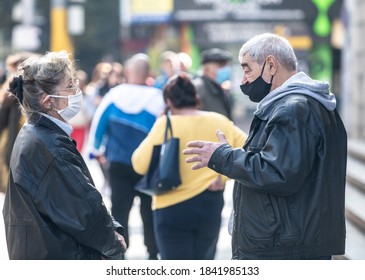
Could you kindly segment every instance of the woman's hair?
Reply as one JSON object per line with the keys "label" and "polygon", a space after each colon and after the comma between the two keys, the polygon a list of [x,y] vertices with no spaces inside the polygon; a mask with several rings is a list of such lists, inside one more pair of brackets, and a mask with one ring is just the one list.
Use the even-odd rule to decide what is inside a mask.
{"label": "woman's hair", "polygon": [[175,108],[183,108],[196,107],[198,102],[195,88],[191,81],[187,75],[183,73],[172,76],[171,78],[170,78],[163,90],[163,95],[165,103],[169,98]]}
{"label": "woman's hair", "polygon": [[19,65],[18,70],[19,75],[13,78],[9,85],[9,91],[15,95],[18,99],[28,120],[31,121],[36,122],[39,117],[38,113],[41,112],[47,113],[40,103],[41,99],[44,94],[58,94],[55,91],[56,87],[68,78],[74,78],[75,74],[75,68],[69,54],[65,51],[60,52],[49,52],[44,55],[38,55],[30,57]]}
{"label": "woman's hair", "polygon": [[263,33],[265,34],[258,35],[254,37],[245,43],[243,45],[240,50],[238,59],[241,63],[242,57],[248,54],[254,61],[261,64],[265,60],[267,56],[272,55],[276,57],[279,62],[285,69],[289,71],[293,71],[297,69],[297,59],[295,55],[294,51],[292,47],[289,43],[287,39],[278,35],[269,33]]}

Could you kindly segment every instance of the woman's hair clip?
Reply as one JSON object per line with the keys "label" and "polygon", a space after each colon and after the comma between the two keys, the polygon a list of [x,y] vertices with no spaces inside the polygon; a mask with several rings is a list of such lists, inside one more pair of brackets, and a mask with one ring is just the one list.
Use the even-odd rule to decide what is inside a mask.
{"label": "woman's hair clip", "polygon": [[21,75],[18,76],[13,78],[14,79],[10,82],[9,87],[10,92],[16,96],[19,100],[19,101],[22,105],[23,99],[23,79]]}

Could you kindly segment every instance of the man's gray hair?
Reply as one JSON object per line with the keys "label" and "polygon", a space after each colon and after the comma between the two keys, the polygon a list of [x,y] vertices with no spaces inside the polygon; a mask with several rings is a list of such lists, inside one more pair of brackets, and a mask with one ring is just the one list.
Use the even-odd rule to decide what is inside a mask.
{"label": "man's gray hair", "polygon": [[256,36],[244,43],[240,50],[238,59],[240,63],[245,55],[249,55],[256,63],[262,64],[267,56],[271,55],[275,56],[279,63],[289,71],[297,70],[297,59],[293,49],[287,39],[281,36],[275,34],[269,33],[264,33]]}

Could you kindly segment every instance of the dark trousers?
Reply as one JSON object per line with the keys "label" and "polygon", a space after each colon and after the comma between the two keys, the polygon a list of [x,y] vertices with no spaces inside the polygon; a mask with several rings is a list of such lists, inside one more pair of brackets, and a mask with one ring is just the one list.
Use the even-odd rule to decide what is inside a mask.
{"label": "dark trousers", "polygon": [[215,258],[216,247],[219,235],[221,223],[221,213],[224,204],[223,191],[214,192],[206,191],[197,196],[181,203],[154,211],[154,221],[155,233],[160,254],[161,259],[180,260],[211,260]]}
{"label": "dark trousers", "polygon": [[140,200],[140,212],[142,219],[144,231],[144,244],[146,245],[148,253],[153,257],[157,255],[158,252],[153,229],[153,219],[151,207],[151,197],[134,190],[134,185],[140,180],[141,176],[135,172],[131,166],[121,163],[111,162],[109,168],[109,181],[111,189],[111,200],[112,206],[111,210],[113,217],[126,229],[125,238],[127,245],[129,245],[129,235],[128,230],[129,214],[136,196],[139,196]]}

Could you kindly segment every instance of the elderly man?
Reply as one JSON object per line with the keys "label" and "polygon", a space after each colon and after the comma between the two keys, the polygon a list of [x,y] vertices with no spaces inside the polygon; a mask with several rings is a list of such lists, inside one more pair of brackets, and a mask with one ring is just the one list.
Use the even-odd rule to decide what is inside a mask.
{"label": "elderly man", "polygon": [[234,205],[234,212],[232,238],[232,259],[331,259],[331,256],[344,254],[345,246],[345,223],[344,208],[347,144],[347,135],[343,124],[336,110],[336,98],[330,91],[328,83],[313,80],[305,74],[296,70],[297,60],[292,48],[285,38],[272,34],[263,34],[255,37],[244,44],[240,50],[239,59],[243,72],[241,90],[254,102],[258,103],[251,126],[248,138],[242,149],[234,149],[228,145],[223,134],[217,130],[218,143],[199,141],[190,142],[184,154],[192,155],[185,162],[194,163],[193,169],[208,167],[235,180],[233,197]]}

